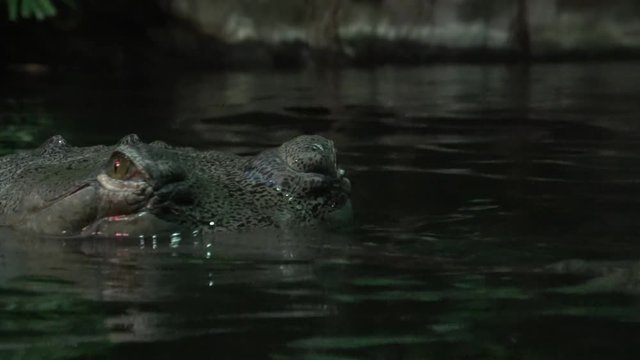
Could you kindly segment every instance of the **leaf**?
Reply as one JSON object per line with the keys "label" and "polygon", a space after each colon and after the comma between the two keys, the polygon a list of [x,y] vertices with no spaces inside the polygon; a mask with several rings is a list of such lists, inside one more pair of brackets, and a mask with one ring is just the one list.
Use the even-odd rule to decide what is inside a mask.
{"label": "leaf", "polygon": [[57,10],[56,8],[50,0],[39,0],[40,6],[41,10],[42,9],[45,16],[50,17],[57,15]]}
{"label": "leaf", "polygon": [[10,21],[16,21],[18,17],[18,0],[7,0],[8,12]]}
{"label": "leaf", "polygon": [[23,0],[23,2],[27,2],[27,1],[31,2],[31,6],[32,12],[34,16],[37,20],[42,20],[46,17],[41,8],[39,0]]}
{"label": "leaf", "polygon": [[[51,0],[7,0],[8,17],[10,21],[16,21],[20,19],[27,19],[34,17],[38,20],[42,20],[46,18],[56,16],[58,13],[58,9]],[[74,9],[77,9],[77,4],[75,0],[59,0]]]}
{"label": "leaf", "polygon": [[20,15],[23,18],[29,18],[31,15],[31,4],[32,6],[31,0],[22,0],[21,4]]}

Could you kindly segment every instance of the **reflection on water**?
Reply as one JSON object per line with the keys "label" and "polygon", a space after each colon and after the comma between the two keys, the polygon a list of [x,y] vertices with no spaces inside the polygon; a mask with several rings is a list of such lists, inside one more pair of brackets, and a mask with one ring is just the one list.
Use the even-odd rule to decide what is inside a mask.
{"label": "reflection on water", "polygon": [[492,358],[565,359],[638,358],[640,330],[638,304],[640,246],[636,245],[640,227],[636,219],[640,189],[639,108],[636,104],[640,66],[632,64],[543,65],[526,71],[513,67],[446,66],[416,69],[345,70],[332,74],[296,73],[226,73],[111,79],[71,75],[63,80],[20,82],[0,89],[2,125],[31,136],[22,141],[0,135],[1,151],[30,146],[55,132],[64,134],[72,143],[114,142],[125,133],[138,131],[145,140],[158,138],[174,143],[250,154],[301,133],[320,133],[336,140],[339,160],[353,182],[354,229],[342,232],[298,231],[116,239],[39,239],[3,230],[0,234],[0,356],[9,359],[152,358],[201,357],[204,352],[232,358]]}

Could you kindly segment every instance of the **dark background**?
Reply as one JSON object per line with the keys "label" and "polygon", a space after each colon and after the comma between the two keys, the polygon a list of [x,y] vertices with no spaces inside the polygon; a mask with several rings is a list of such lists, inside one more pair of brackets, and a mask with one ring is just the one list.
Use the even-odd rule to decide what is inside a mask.
{"label": "dark background", "polygon": [[640,4],[633,0],[460,0],[456,1],[424,0],[179,0],[98,1],[94,0],[1,0],[0,5],[0,65],[5,69],[38,73],[68,68],[116,71],[217,69],[222,68],[305,68],[312,66],[368,66],[386,64],[421,64],[439,61],[474,62],[600,60],[637,58],[640,53]]}
{"label": "dark background", "polygon": [[345,233],[274,233],[267,231],[209,236],[195,241],[188,233],[169,239],[41,239],[0,228],[0,359],[130,359],[215,358],[518,359],[638,359],[640,331],[640,258],[638,211],[640,204],[640,64],[640,3],[636,0],[280,0],[108,0],[0,0],[0,155],[36,147],[48,137],[60,133],[72,145],[114,144],[127,133],[138,133],[142,139],[250,155],[304,133],[320,134],[335,141],[340,165],[352,182],[353,228]]}

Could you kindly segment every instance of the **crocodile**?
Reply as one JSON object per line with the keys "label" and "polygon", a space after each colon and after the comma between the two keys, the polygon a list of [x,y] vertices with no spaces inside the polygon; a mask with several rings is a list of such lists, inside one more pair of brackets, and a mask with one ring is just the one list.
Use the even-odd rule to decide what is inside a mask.
{"label": "crocodile", "polygon": [[203,151],[185,147],[175,147],[159,141],[144,143],[136,134],[129,134],[112,146],[101,145],[84,147],[71,146],[61,135],[53,136],[37,148],[0,157],[0,225],[33,233],[51,235],[130,235],[166,231],[189,230],[234,231],[251,228],[285,228],[349,220],[351,212],[350,181],[336,164],[336,151],[332,141],[318,135],[303,135],[252,156],[246,156],[216,151]]}

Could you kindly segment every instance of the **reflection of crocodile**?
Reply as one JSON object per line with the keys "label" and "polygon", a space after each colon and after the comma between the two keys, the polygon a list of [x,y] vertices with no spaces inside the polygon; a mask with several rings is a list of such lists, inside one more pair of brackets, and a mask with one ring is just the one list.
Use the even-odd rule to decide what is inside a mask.
{"label": "reflection of crocodile", "polygon": [[335,149],[331,141],[319,136],[300,136],[274,149],[267,150],[251,158],[212,151],[202,152],[187,148],[175,148],[160,142],[142,143],[136,135],[128,135],[115,146],[71,147],[59,136],[52,137],[36,150],[0,157],[0,224],[43,234],[94,234],[141,233],[160,230],[208,228],[230,230],[251,227],[302,225],[349,216],[350,183],[336,164]]}
{"label": "reflection of crocodile", "polygon": [[557,262],[548,266],[544,269],[551,272],[566,274],[584,275],[593,277],[592,279],[583,284],[562,288],[558,290],[561,292],[574,293],[615,292],[623,293],[640,294],[640,262],[626,261],[589,261],[574,259]]}

